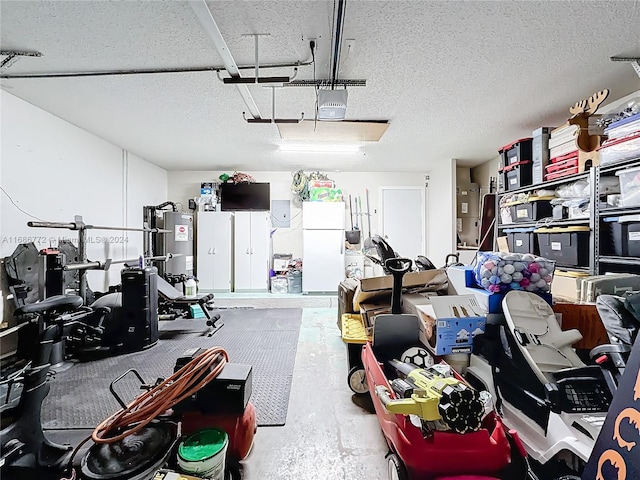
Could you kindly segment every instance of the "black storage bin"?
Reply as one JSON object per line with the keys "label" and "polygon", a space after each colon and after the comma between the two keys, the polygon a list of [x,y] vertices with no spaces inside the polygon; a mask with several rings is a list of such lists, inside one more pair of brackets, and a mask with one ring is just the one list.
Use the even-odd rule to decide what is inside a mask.
{"label": "black storage bin", "polygon": [[535,230],[537,236],[539,252],[540,256],[556,261],[558,266],[576,266],[587,267],[589,263],[590,252],[589,245],[590,228],[585,226],[573,226],[569,227],[542,228]]}
{"label": "black storage bin", "polygon": [[528,222],[537,221],[552,216],[553,212],[553,208],[549,200],[536,200],[525,203],[513,205],[511,206],[512,214],[512,218],[514,222]]}
{"label": "black storage bin", "polygon": [[525,162],[505,166],[502,173],[503,177],[504,190],[507,191],[516,189],[533,184],[532,183],[532,161],[527,161]]}
{"label": "black storage bin", "polygon": [[501,158],[501,162],[504,167],[514,164],[527,161],[532,161],[532,138],[523,138],[501,148],[499,151]]}
{"label": "black storage bin", "polygon": [[640,257],[640,215],[631,215],[620,217],[610,217],[602,220],[609,226],[610,238],[610,247],[612,255],[628,257]]}
{"label": "black storage bin", "polygon": [[530,253],[536,255],[538,255],[537,238],[534,232],[535,228],[516,228],[512,229],[503,230],[507,237],[509,251],[513,253],[524,253],[522,254]]}

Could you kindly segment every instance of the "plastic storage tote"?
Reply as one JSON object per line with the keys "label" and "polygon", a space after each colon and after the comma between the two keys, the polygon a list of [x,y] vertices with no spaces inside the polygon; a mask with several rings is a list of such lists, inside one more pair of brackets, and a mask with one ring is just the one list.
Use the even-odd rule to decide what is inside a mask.
{"label": "plastic storage tote", "polygon": [[517,189],[532,184],[533,164],[531,161],[525,161],[505,166],[500,174],[504,177],[503,180],[504,189],[505,191]]}
{"label": "plastic storage tote", "polygon": [[538,251],[536,239],[536,235],[534,233],[535,228],[531,227],[532,228],[516,228],[503,230],[507,237],[509,251],[515,253],[524,253],[522,254],[530,253],[536,255]]}
{"label": "plastic storage tote", "polygon": [[[629,207],[640,206],[640,167],[633,168],[622,170],[615,172],[615,175],[619,177],[620,181],[621,197],[620,204],[624,207]],[[640,157],[640,136],[639,139],[639,148],[637,153]]]}
{"label": "plastic storage tote", "polygon": [[589,265],[589,259],[590,253],[589,244],[590,228],[586,226],[573,226],[569,227],[563,227],[541,228],[535,230],[538,242],[539,252],[542,257],[556,261],[558,265],[567,266],[580,266],[585,267]]}
{"label": "plastic storage tote", "polygon": [[610,139],[618,139],[632,135],[636,133],[640,132],[640,113],[636,114],[618,121],[611,124],[604,130],[604,134]]}
{"label": "plastic storage tote", "polygon": [[605,165],[628,160],[635,158],[640,158],[640,131],[632,135],[622,138],[608,140],[599,148],[600,158],[600,164]]}
{"label": "plastic storage tote", "polygon": [[510,144],[503,147],[499,150],[501,157],[502,166],[506,167],[513,164],[532,160],[532,138],[524,138],[515,141]]}
{"label": "plastic storage tote", "polygon": [[609,225],[610,237],[611,242],[610,247],[613,255],[628,257],[640,257],[640,215],[628,215],[626,216],[605,218],[602,220]]}
{"label": "plastic storage tote", "polygon": [[546,198],[530,199],[530,201],[526,203],[522,203],[511,206],[512,212],[512,217],[515,222],[528,222],[537,221],[544,218],[551,217],[553,213],[553,208],[550,202],[550,198]]}

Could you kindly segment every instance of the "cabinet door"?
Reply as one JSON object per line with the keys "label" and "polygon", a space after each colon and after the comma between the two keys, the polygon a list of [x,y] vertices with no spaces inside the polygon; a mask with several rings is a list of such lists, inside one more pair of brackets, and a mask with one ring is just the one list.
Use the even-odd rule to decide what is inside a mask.
{"label": "cabinet door", "polygon": [[232,233],[233,217],[231,213],[223,212],[213,212],[215,216],[215,227],[213,233],[213,246],[212,250],[213,264],[213,290],[227,292],[231,290],[232,264],[232,256],[233,252],[232,243]]}
{"label": "cabinet door", "polygon": [[235,212],[234,241],[234,291],[251,290],[251,212]]}
{"label": "cabinet door", "polygon": [[268,287],[267,283],[268,279],[269,265],[269,229],[270,223],[269,212],[251,212],[251,245],[250,249],[251,253],[251,289],[258,290],[266,290]]}
{"label": "cabinet door", "polygon": [[196,251],[196,274],[199,281],[199,288],[203,290],[212,290],[214,287],[214,257],[213,252],[214,248],[215,226],[214,216],[216,212],[199,212],[197,216]]}

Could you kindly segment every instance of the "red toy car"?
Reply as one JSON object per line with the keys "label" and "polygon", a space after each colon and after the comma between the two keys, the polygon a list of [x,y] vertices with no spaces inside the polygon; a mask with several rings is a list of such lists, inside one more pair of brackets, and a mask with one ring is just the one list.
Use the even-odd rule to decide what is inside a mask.
{"label": "red toy car", "polygon": [[[410,260],[400,258],[387,260],[387,266],[394,276],[394,284],[391,315],[381,315],[375,318],[373,340],[363,345],[361,356],[369,391],[383,432],[390,449],[388,457],[389,478],[395,480],[459,480],[521,479],[526,478],[526,472],[504,474],[511,461],[512,450],[509,436],[496,412],[492,411],[483,418],[479,429],[465,433],[437,430],[426,431],[424,422],[415,415],[392,413],[385,407],[385,403],[400,399],[389,380],[398,376],[389,363],[390,359],[399,358],[407,348],[417,346],[419,341],[419,318],[414,315],[400,315],[400,295],[403,274],[410,269]],[[460,376],[455,374],[456,379],[464,382]]]}

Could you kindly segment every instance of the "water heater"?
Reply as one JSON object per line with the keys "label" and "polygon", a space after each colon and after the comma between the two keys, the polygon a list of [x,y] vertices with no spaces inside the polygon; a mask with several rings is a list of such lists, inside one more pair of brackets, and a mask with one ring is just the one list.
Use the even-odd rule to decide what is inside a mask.
{"label": "water heater", "polygon": [[193,233],[194,229],[193,214],[189,213],[168,211],[163,211],[163,229],[171,230],[171,233],[162,234],[162,240],[163,247],[162,251],[165,255],[170,253],[177,256],[166,261],[163,273],[176,275],[183,274],[189,276],[193,275],[193,250],[194,238]]}

